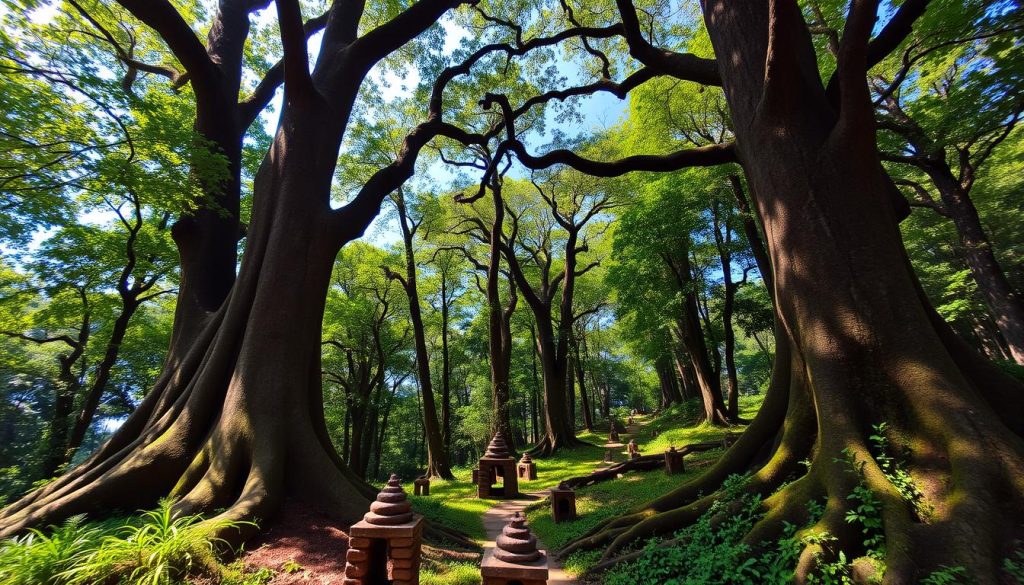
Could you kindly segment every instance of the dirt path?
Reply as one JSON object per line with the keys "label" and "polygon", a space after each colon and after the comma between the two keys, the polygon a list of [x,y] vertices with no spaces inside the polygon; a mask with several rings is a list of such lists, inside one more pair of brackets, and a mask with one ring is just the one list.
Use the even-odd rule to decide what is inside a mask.
{"label": "dirt path", "polygon": [[[527,506],[547,496],[547,492],[535,492],[530,494],[525,494],[517,499],[504,501],[484,512],[483,523],[488,541],[482,545],[486,548],[495,546],[495,540],[509,520],[517,512],[523,512]],[[574,585],[578,582],[563,571],[560,564],[548,554],[550,571],[548,585]],[[538,541],[538,547],[542,549],[549,549],[542,542]]]}

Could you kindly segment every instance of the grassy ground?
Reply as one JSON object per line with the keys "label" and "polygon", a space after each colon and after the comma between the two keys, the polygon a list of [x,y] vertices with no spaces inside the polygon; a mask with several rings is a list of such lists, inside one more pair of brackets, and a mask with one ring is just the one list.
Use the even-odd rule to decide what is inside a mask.
{"label": "grassy ground", "polygon": [[[577,521],[555,525],[551,518],[549,500],[541,500],[528,509],[529,524],[536,535],[551,549],[560,548],[607,518],[626,512],[671,490],[692,478],[722,454],[720,448],[686,457],[687,473],[670,477],[660,471],[631,473],[618,479],[600,483],[577,491]],[[432,481],[430,497],[412,497],[414,508],[432,521],[461,530],[479,541],[484,541],[483,513],[499,501],[476,499],[476,486],[471,483],[471,469],[458,469],[455,481]],[[720,439],[727,430],[709,425],[692,425],[695,414],[693,408],[675,407],[654,417],[637,417],[642,429],[633,437],[642,453],[660,453],[674,446]],[[583,433],[579,438],[595,445],[557,454],[551,458],[537,459],[538,480],[520,482],[521,492],[534,492],[548,489],[564,479],[587,474],[603,466],[604,449],[599,446],[607,440],[607,433]],[[600,553],[577,553],[564,560],[566,571],[578,575],[595,563]],[[740,402],[741,417],[750,419],[756,414],[763,396],[743,396]],[[469,576],[453,570],[449,579],[446,575],[429,575],[428,581],[435,584],[462,585]],[[624,461],[625,453],[617,453],[616,461]],[[652,431],[657,431],[660,435],[652,440]],[[410,483],[406,488],[410,494],[413,488]]]}
{"label": "grassy ground", "polygon": [[[431,521],[460,530],[481,542],[485,540],[482,518],[484,512],[501,501],[499,500],[483,500],[476,497],[476,486],[472,481],[472,469],[454,469],[456,479],[452,481],[431,480],[430,496],[424,497],[413,496],[413,487],[411,482],[404,486],[416,511],[424,515]],[[538,479],[533,481],[519,480],[520,492],[527,493],[549,489],[564,479],[589,473],[600,465],[604,456],[604,449],[599,446],[605,442],[606,435],[584,432],[577,437],[595,445],[572,450],[551,458],[537,459]],[[625,456],[619,455],[619,461]]]}
{"label": "grassy ground", "polygon": [[[558,549],[580,536],[604,520],[627,512],[681,485],[694,477],[721,455],[721,448],[709,451],[686,456],[686,473],[670,477],[661,471],[631,473],[622,477],[577,490],[577,520],[569,523],[555,524],[551,518],[549,501],[545,500],[531,506],[526,515],[532,530],[549,548]],[[709,425],[691,425],[694,414],[683,407],[675,407],[654,418],[638,417],[643,429],[633,437],[642,453],[660,453],[672,446],[680,446],[691,443],[719,440],[727,430]],[[563,560],[565,571],[578,575],[597,562],[600,551],[574,553]],[[755,415],[764,396],[741,397],[740,405],[741,417],[750,419]],[[655,440],[650,437],[655,429],[660,434]]]}

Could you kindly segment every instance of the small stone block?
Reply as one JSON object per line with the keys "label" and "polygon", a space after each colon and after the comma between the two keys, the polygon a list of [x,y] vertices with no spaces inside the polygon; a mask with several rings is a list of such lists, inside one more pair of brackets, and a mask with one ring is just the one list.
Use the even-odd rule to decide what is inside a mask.
{"label": "small stone block", "polygon": [[408,558],[406,559],[393,559],[391,562],[393,569],[412,569],[415,563],[412,558]]}
{"label": "small stone block", "polygon": [[351,548],[369,548],[371,545],[371,540],[367,538],[350,538],[348,545]]}
{"label": "small stone block", "polygon": [[345,573],[347,578],[357,578],[365,576],[367,572],[367,567],[359,564],[351,564],[351,563],[346,566]]}
{"label": "small stone block", "polygon": [[354,563],[366,561],[368,558],[368,554],[365,550],[359,549],[349,548],[346,553],[346,560],[351,563]]}
{"label": "small stone block", "polygon": [[413,546],[416,540],[412,538],[394,538],[389,540],[389,545],[394,548],[405,548]]}
{"label": "small stone block", "polygon": [[412,559],[414,550],[410,548],[392,548],[390,552],[389,557],[393,559]]}
{"label": "small stone block", "polygon": [[392,569],[392,578],[395,580],[411,580],[414,575],[413,571],[406,569]]}
{"label": "small stone block", "polygon": [[350,532],[350,537],[376,539],[409,538],[414,536],[423,519],[421,515],[414,515],[413,520],[406,523],[395,525],[376,525],[368,523],[364,520],[352,525]]}
{"label": "small stone block", "polygon": [[542,583],[546,582],[548,578],[548,559],[545,551],[541,550],[541,557],[531,563],[509,563],[496,558],[494,554],[495,549],[489,548],[485,550],[481,567],[481,575],[485,583],[496,583],[504,585],[512,581],[519,581],[523,583],[538,581]]}
{"label": "small stone block", "polygon": [[575,491],[570,489],[556,488],[551,488],[551,494],[552,516],[555,523],[558,523],[575,520],[577,516]]}

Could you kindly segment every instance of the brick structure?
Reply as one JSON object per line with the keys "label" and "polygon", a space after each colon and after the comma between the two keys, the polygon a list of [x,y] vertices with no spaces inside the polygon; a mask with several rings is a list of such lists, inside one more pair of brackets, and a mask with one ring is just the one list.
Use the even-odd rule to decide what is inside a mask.
{"label": "brick structure", "polygon": [[425,476],[421,476],[414,481],[414,495],[419,496],[429,496],[430,492],[430,480]]}
{"label": "brick structure", "polygon": [[545,551],[538,550],[536,537],[531,534],[521,513],[517,511],[496,541],[496,547],[485,551],[481,567],[482,585],[546,585],[548,577],[548,560]]}
{"label": "brick structure", "polygon": [[392,474],[387,485],[380,493],[363,520],[353,525],[349,532],[349,548],[346,555],[345,578],[341,585],[418,585],[423,525],[423,517],[411,513],[411,505],[396,475]]}
{"label": "brick structure", "polygon": [[[479,498],[511,498],[519,495],[516,461],[511,455],[503,434],[499,431],[490,442],[484,455],[479,461],[478,466],[479,470],[476,477]],[[501,484],[497,485],[500,477]]]}
{"label": "brick structure", "polygon": [[617,441],[609,441],[602,446],[605,448],[605,454],[604,463],[614,463],[614,451],[621,448],[625,446],[625,445]]}
{"label": "brick structure", "polygon": [[620,437],[616,427],[614,419],[610,419],[609,443],[617,443],[620,441]]}
{"label": "brick structure", "polygon": [[631,439],[627,445],[628,455],[631,460],[636,459],[640,457],[639,449],[634,440]]}
{"label": "brick structure", "polygon": [[575,491],[566,487],[563,482],[556,487],[551,489],[551,494],[552,516],[555,523],[559,523],[577,519]]}
{"label": "brick structure", "polygon": [[664,453],[665,463],[665,470],[668,475],[672,475],[684,472],[685,468],[682,453],[676,450],[674,446],[671,446],[669,450]]}
{"label": "brick structure", "polygon": [[537,480],[537,468],[536,464],[529,455],[528,453],[524,453],[517,466],[518,475],[518,479],[533,480]]}

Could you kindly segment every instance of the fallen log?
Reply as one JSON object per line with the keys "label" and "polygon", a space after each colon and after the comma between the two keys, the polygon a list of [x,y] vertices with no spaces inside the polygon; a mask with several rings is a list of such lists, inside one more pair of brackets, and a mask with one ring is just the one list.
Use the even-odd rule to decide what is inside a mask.
{"label": "fallen log", "polygon": [[[663,468],[665,464],[664,454],[657,454],[645,455],[598,470],[586,475],[575,477],[562,481],[559,485],[571,489],[577,489],[616,478],[631,471],[651,471]],[[724,446],[722,441],[708,441],[710,442],[695,443],[686,445],[677,450],[684,455],[691,453],[703,452]]]}

